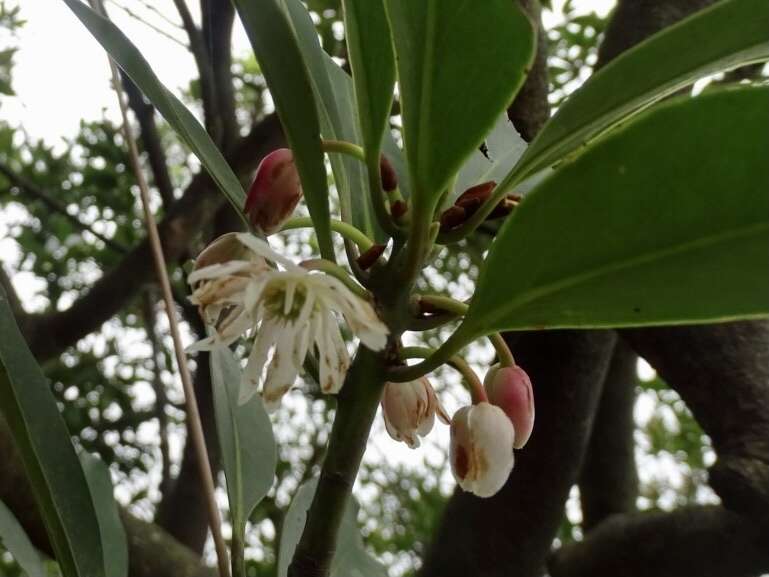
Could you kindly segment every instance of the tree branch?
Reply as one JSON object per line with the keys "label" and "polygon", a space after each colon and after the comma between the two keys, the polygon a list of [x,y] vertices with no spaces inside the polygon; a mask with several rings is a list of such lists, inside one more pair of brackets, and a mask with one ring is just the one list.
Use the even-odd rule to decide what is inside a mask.
{"label": "tree branch", "polygon": [[687,507],[669,513],[661,512],[613,516],[599,526],[581,542],[568,545],[553,555],[548,566],[552,577],[680,577],[693,574],[699,577],[754,577],[769,570],[769,533],[741,516],[718,506],[705,507]]}
{"label": "tree branch", "polygon": [[541,575],[554,536],[563,517],[564,504],[577,477],[616,338],[612,331],[549,331],[522,335],[513,346],[516,359],[532,378],[537,414],[533,435],[524,450],[516,452],[516,465],[505,487],[494,497],[481,499],[457,489],[449,501],[432,545],[427,554],[420,577],[510,577],[537,577]]}
{"label": "tree branch", "polygon": [[638,491],[638,479],[635,460],[634,421],[633,413],[637,380],[637,357],[627,344],[620,340],[615,347],[592,430],[588,449],[580,476],[579,485],[583,516],[582,529],[589,531],[610,515],[635,511],[635,502]]}
{"label": "tree branch", "polygon": [[[83,337],[96,330],[120,310],[127,301],[135,296],[139,289],[154,277],[149,245],[146,239],[129,252],[118,265],[95,282],[89,291],[64,311],[38,315],[30,315],[25,324],[25,337],[38,360],[48,359],[60,353]],[[182,198],[175,202],[159,226],[159,230],[164,252],[169,262],[176,260],[188,248],[190,243],[225,201],[207,174],[199,173],[188,186]],[[244,178],[254,170],[263,156],[284,143],[279,121],[276,115],[270,115],[252,129],[251,133],[242,139],[227,157],[235,173]]]}
{"label": "tree branch", "polygon": [[715,325],[625,330],[621,332],[635,350],[651,364],[668,384],[679,393],[704,431],[711,438],[719,459],[709,471],[711,484],[727,508],[765,522],[769,517],[769,322],[747,321]]}

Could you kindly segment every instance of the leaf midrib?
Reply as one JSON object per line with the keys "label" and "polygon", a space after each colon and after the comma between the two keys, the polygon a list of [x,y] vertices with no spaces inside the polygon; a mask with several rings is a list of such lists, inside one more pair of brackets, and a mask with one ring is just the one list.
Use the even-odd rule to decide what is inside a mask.
{"label": "leaf midrib", "polygon": [[542,298],[562,290],[574,287],[600,277],[609,275],[616,272],[698,249],[717,244],[723,241],[752,236],[764,230],[769,230],[769,222],[760,222],[726,230],[719,234],[694,239],[687,242],[679,243],[664,248],[643,253],[633,258],[610,262],[586,272],[566,277],[558,281],[546,284],[529,291],[486,314],[473,317],[475,327],[484,327],[490,319],[507,316],[513,311]]}

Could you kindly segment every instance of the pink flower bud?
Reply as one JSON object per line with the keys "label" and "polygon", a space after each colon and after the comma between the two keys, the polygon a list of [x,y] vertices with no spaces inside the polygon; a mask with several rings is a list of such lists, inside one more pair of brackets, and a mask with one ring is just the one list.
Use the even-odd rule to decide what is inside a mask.
{"label": "pink flower bud", "polygon": [[490,403],[501,408],[513,424],[515,432],[515,439],[514,448],[521,449],[528,441],[533,428],[535,415],[534,402],[531,382],[526,372],[519,366],[503,367],[496,365],[487,372],[484,384]]}
{"label": "pink flower bud", "polygon": [[283,148],[274,151],[263,158],[257,169],[255,178],[249,190],[244,209],[253,225],[262,232],[267,235],[277,232],[283,224],[292,214],[302,195],[301,181],[293,160],[293,155],[290,149]]}
{"label": "pink flower bud", "polygon": [[449,420],[428,380],[424,377],[417,380],[404,383],[386,383],[381,403],[387,432],[393,439],[404,442],[411,448],[416,448],[421,444],[417,435],[424,437],[431,431],[436,413],[443,422],[448,424]]}
{"label": "pink flower bud", "polygon": [[485,402],[481,402],[475,405],[462,408],[455,413],[451,423],[450,461],[453,475],[461,488],[480,497],[491,497],[501,489],[507,480],[514,465],[513,443],[515,436],[513,425],[500,408]]}

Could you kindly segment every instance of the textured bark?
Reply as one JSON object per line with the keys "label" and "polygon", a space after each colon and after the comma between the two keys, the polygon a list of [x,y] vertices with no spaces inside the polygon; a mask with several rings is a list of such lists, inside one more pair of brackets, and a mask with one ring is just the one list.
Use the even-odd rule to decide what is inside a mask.
{"label": "textured bark", "polygon": [[533,434],[527,446],[516,454],[516,465],[506,486],[492,498],[480,499],[458,489],[449,501],[437,534],[425,560],[421,577],[532,577],[541,575],[553,538],[562,519],[565,500],[577,478],[600,392],[608,368],[615,337],[611,331],[559,331],[528,334],[519,338],[514,347],[517,362],[526,369],[532,380],[537,414]]}
{"label": "textured bark", "polygon": [[624,342],[619,341],[615,347],[596,416],[585,461],[582,468],[579,483],[583,519],[582,530],[589,531],[610,515],[634,511],[638,488],[638,479],[634,454],[635,447],[634,434],[635,426],[633,412],[637,379],[637,356]]}
{"label": "textured bark", "polygon": [[[129,548],[129,577],[215,577],[215,571],[200,561],[199,555],[186,548],[157,526],[138,519],[126,511],[121,509],[121,517],[126,531]],[[35,546],[48,555],[52,555],[52,549],[22,464],[17,454],[10,434],[4,421],[0,418],[0,462],[3,466],[0,470],[0,499],[14,514]]]}
{"label": "textured bark", "polygon": [[669,513],[662,512],[614,516],[603,523],[582,542],[568,545],[554,555],[549,564],[551,577],[682,577],[686,576],[707,577],[754,577],[769,570],[769,533],[739,515],[716,506],[683,508]]}
{"label": "textured bark", "polygon": [[541,8],[539,0],[519,0],[520,5],[529,17],[537,33],[537,41],[536,54],[524,84],[519,91],[512,104],[508,109],[508,117],[526,142],[530,142],[536,135],[551,115],[548,99],[549,88],[547,63],[548,49],[546,33],[541,18]]}
{"label": "textured bark", "polygon": [[725,506],[763,523],[769,521],[769,323],[761,321],[727,323],[718,325],[627,330],[621,333],[639,354],[649,361],[667,383],[679,393],[705,432],[711,437],[718,459],[709,472],[711,485],[721,498]]}

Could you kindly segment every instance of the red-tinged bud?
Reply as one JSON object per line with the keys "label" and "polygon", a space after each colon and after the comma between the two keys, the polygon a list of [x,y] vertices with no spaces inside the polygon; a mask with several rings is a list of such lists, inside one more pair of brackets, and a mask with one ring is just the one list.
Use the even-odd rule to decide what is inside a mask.
{"label": "red-tinged bud", "polygon": [[492,211],[487,218],[487,220],[491,220],[508,216],[512,211],[520,202],[520,196],[516,195],[508,195],[503,199],[502,199]]}
{"label": "red-tinged bud", "polygon": [[373,246],[363,253],[357,258],[357,263],[362,270],[366,270],[370,268],[384,252],[386,245],[380,244],[374,244]]}
{"label": "red-tinged bud", "polygon": [[531,381],[528,375],[520,366],[502,367],[495,365],[488,372],[484,381],[484,386],[490,403],[501,408],[513,424],[515,432],[514,448],[519,449],[526,445],[533,428],[535,415],[534,400]]}
{"label": "red-tinged bud", "polygon": [[490,197],[492,191],[497,186],[495,181],[488,181],[471,187],[460,195],[455,202],[455,205],[463,208],[469,217]]}
{"label": "red-tinged bud", "polygon": [[467,218],[467,214],[463,208],[455,205],[450,207],[441,214],[440,221],[440,230],[444,232],[448,231],[462,224]]}
{"label": "red-tinged bud", "polygon": [[393,439],[405,442],[411,449],[420,446],[419,436],[424,437],[432,430],[436,413],[443,422],[448,424],[449,420],[438,399],[434,390],[426,378],[423,377],[417,380],[403,383],[386,383],[381,403],[387,432]]}
{"label": "red-tinged bud", "polygon": [[245,210],[251,222],[255,227],[266,235],[271,234],[278,231],[286,220],[291,216],[302,195],[301,181],[293,160],[293,155],[290,149],[283,148],[274,151],[263,158],[257,169],[255,177],[248,194],[245,206]]}
{"label": "red-tinged bud", "polygon": [[515,435],[513,425],[501,409],[486,402],[481,402],[475,405],[462,408],[456,412],[451,422],[450,433],[450,460],[453,475],[462,489],[471,492],[480,497],[490,497],[497,493],[506,483],[514,464],[513,444]]}
{"label": "red-tinged bud", "polygon": [[392,192],[398,187],[398,178],[395,169],[385,155],[380,155],[380,174],[383,190],[386,192]]}
{"label": "red-tinged bud", "polygon": [[390,209],[392,217],[396,220],[398,220],[404,216],[408,210],[408,206],[406,202],[401,200],[397,200],[393,202]]}

